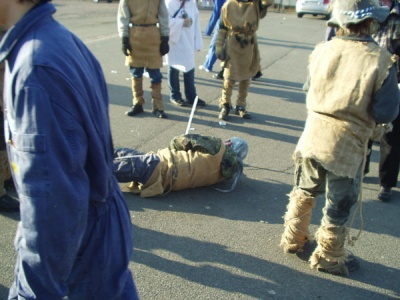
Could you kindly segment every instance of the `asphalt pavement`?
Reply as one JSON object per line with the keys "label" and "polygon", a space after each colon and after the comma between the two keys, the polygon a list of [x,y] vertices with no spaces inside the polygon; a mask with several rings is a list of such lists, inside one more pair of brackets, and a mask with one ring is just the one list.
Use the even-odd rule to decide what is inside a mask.
{"label": "asphalt pavement", "polygon": [[[225,124],[220,124],[218,118],[218,100],[221,94],[222,81],[211,78],[213,74],[196,69],[195,83],[199,97],[207,102],[207,106],[196,110],[190,132],[220,137],[225,139],[236,135],[248,140],[250,151],[245,161],[244,174],[233,193],[220,193],[208,187],[170,193],[163,197],[144,199],[129,193],[126,185],[121,185],[132,217],[134,241],[134,255],[130,264],[141,298],[145,300],[245,299],[400,299],[400,193],[396,187],[391,203],[382,203],[376,200],[378,189],[377,171],[379,155],[378,145],[374,145],[370,172],[363,181],[362,217],[356,212],[351,234],[356,235],[362,226],[362,232],[354,247],[347,246],[360,260],[361,268],[346,278],[333,276],[311,270],[307,263],[294,255],[284,255],[278,245],[283,229],[283,216],[288,201],[287,194],[292,190],[294,165],[291,156],[303,128],[306,116],[305,99],[302,87],[307,75],[307,59],[315,45],[324,39],[326,20],[308,15],[299,20],[293,12],[287,10],[282,13],[272,11],[261,21],[258,38],[263,76],[250,85],[247,110],[252,114],[252,120],[243,120],[233,114]],[[115,146],[131,147],[144,152],[165,148],[174,136],[185,133],[190,112],[189,107],[177,107],[168,102],[169,93],[164,66],[163,92],[168,119],[157,119],[151,112],[149,79],[145,79],[145,113],[133,118],[123,115],[131,104],[130,76],[124,60],[116,28],[117,1],[93,3],[89,0],[54,0],[57,8],[56,18],[82,39],[100,61],[108,84],[110,99],[110,116]],[[0,299],[5,299],[12,281],[16,256],[13,247],[13,240],[19,217],[18,213],[0,213]],[[315,233],[321,219],[324,200],[321,196],[313,213],[310,230]],[[203,63],[211,37],[203,36],[205,48],[195,54],[197,67]],[[204,31],[211,14],[211,10],[200,10],[201,27]],[[219,71],[218,62],[214,68]]]}

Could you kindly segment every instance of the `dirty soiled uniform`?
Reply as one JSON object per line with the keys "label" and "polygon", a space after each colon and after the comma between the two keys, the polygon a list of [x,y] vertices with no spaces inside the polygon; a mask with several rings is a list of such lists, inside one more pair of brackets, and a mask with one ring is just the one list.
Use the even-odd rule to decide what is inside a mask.
{"label": "dirty soiled uniform", "polygon": [[[390,69],[397,59],[388,52],[383,50],[370,38],[344,38],[336,37],[329,42],[318,44],[309,59],[309,80],[310,88],[307,94],[307,105],[308,115],[305,128],[299,140],[294,154],[296,158],[311,158],[316,160],[326,169],[341,177],[355,178],[362,162],[366,143],[373,133],[376,123],[387,123],[394,119],[398,106],[398,98],[387,100],[387,106],[381,114],[386,119],[378,120],[374,119],[375,103],[375,95],[381,88],[383,83],[388,76]],[[345,76],[351,72],[352,76]],[[365,64],[366,60],[370,64]]]}
{"label": "dirty soiled uniform", "polygon": [[[172,140],[169,147],[159,150],[151,160],[152,161],[158,160],[153,166],[151,175],[144,183],[134,182],[130,184],[131,191],[135,193],[139,193],[141,197],[150,197],[163,194],[167,192],[212,185],[226,179],[230,179],[238,171],[238,161],[236,155],[230,147],[226,147],[224,143],[219,138],[209,137],[192,134],[190,135],[176,137]],[[154,155],[150,153],[145,156]]]}
{"label": "dirty soiled uniform", "polygon": [[285,252],[296,251],[303,248],[304,244],[311,239],[309,228],[313,208],[319,195],[325,194],[325,205],[320,226],[315,234],[317,246],[310,257],[309,261],[312,268],[326,271],[336,275],[347,276],[350,270],[345,264],[350,257],[344,246],[347,235],[346,224],[352,207],[359,198],[362,165],[368,139],[373,135],[376,123],[387,123],[392,121],[398,113],[399,99],[395,67],[396,57],[377,45],[370,36],[360,36],[350,35],[334,37],[331,41],[317,44],[309,59],[309,76],[304,88],[308,92],[306,102],[308,114],[305,127],[294,152],[295,166],[295,185],[289,196],[289,202],[285,216],[285,230],[281,240],[281,246]]}
{"label": "dirty soiled uniform", "polygon": [[229,58],[225,63],[224,78],[237,81],[242,81],[252,78],[257,72],[259,68],[260,58],[259,51],[257,45],[257,38],[256,34],[261,16],[259,0],[249,1],[228,0],[222,7],[220,20],[221,24],[221,28],[225,28],[227,30],[225,42],[226,51]]}
{"label": "dirty soiled uniform", "polygon": [[20,202],[20,220],[15,241],[15,246],[18,254],[15,272],[15,280],[9,292],[9,299],[125,299],[138,299],[131,272],[128,268],[133,248],[129,212],[112,170],[113,149],[108,114],[108,95],[103,74],[98,62],[82,42],[52,17],[55,10],[54,4],[47,3],[36,6],[19,20],[5,35],[0,46],[0,62],[6,61],[4,98],[6,113],[5,129],[9,156]]}
{"label": "dirty soiled uniform", "polygon": [[[267,13],[268,6],[273,2],[265,0],[229,0],[222,6],[220,20],[220,27],[215,44],[218,53],[223,48],[226,56],[224,59],[224,82],[222,91],[222,95],[219,101],[221,109],[224,105],[228,112],[220,112],[224,115],[229,113],[231,102],[232,93],[236,82],[239,82],[236,104],[237,113],[245,118],[251,118],[246,111],[247,97],[251,78],[259,71],[260,65],[260,56],[257,41],[256,31],[258,30],[259,22]],[[220,118],[225,119],[221,114]]]}

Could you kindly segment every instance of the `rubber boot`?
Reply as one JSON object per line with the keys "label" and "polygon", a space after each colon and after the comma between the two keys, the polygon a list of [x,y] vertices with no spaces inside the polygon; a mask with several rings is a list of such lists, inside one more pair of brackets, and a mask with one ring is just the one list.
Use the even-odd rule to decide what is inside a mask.
{"label": "rubber boot", "polygon": [[151,86],[151,90],[153,113],[156,117],[161,118],[167,118],[167,116],[164,111],[164,108],[163,103],[161,90],[162,86],[161,82],[159,83],[152,83]]}
{"label": "rubber boot", "polygon": [[349,272],[353,271],[359,268],[359,262],[354,256],[347,253],[344,247],[345,239],[346,241],[347,231],[345,226],[338,226],[330,224],[323,219],[321,225],[316,233],[315,237],[317,242],[317,247],[312,254],[309,261],[312,269],[340,276],[348,276]]}
{"label": "rubber boot", "polygon": [[295,187],[289,195],[289,203],[287,206],[287,211],[284,216],[285,224],[284,223],[285,229],[281,239],[280,245],[285,253],[293,253],[301,251],[305,243],[311,240],[310,234],[308,229],[312,213],[312,208],[314,208],[316,202],[315,197],[307,197],[300,194],[300,190]]}
{"label": "rubber boot", "polygon": [[223,120],[227,120],[231,107],[231,100],[233,89],[235,85],[236,82],[233,80],[225,79],[223,84],[222,95],[219,101],[220,112],[218,117]]}
{"label": "rubber boot", "polygon": [[133,78],[132,83],[132,88],[133,98],[132,103],[133,101],[133,105],[129,110],[124,113],[129,116],[134,116],[138,114],[143,112],[143,104],[145,103],[145,99],[143,97],[143,78]]}
{"label": "rubber boot", "polygon": [[238,91],[238,95],[237,97],[235,110],[236,114],[245,119],[250,119],[251,117],[249,113],[245,110],[246,106],[246,100],[250,83],[250,80],[244,80],[239,82]]}

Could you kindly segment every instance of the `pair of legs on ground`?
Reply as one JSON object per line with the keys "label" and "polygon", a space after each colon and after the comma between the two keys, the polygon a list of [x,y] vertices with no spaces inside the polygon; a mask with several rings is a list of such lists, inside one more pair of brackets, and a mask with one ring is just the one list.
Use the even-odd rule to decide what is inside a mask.
{"label": "pair of legs on ground", "polygon": [[[400,166],[400,113],[392,123],[393,127],[392,131],[384,134],[380,142],[380,149],[379,172],[380,190],[378,195],[378,199],[384,202],[390,201],[391,196],[392,192],[392,188],[397,186],[398,177]],[[371,140],[368,145],[369,149],[369,153],[367,159],[366,167],[364,171],[366,175],[369,171],[369,164],[372,147],[373,142]]]}
{"label": "pair of legs on ground", "polygon": [[[194,82],[195,70],[194,68],[186,72],[183,72],[184,90],[185,95],[187,102],[183,101],[182,97],[182,93],[180,91],[179,70],[173,67],[169,66],[168,71],[168,83],[170,91],[170,102],[178,106],[185,106],[186,104],[191,105],[194,103],[197,94]],[[204,106],[206,105],[205,101],[198,99],[197,106]]]}
{"label": "pair of legs on ground", "polygon": [[347,235],[347,230],[345,224],[347,222],[352,206],[357,202],[360,188],[360,177],[352,178],[338,176],[324,169],[319,163],[312,159],[300,158],[296,161],[295,180],[295,185],[292,191],[289,195],[289,203],[287,207],[287,211],[284,217],[285,223],[285,228],[280,245],[285,253],[292,253],[301,252],[305,243],[311,241],[311,237],[309,231],[309,226],[312,213],[312,208],[315,207],[317,196],[325,193],[326,197],[326,201],[320,226],[315,235],[317,246],[311,255],[309,260],[311,268],[341,276],[347,276],[349,272],[357,269],[359,265],[357,260],[345,250],[344,246]]}
{"label": "pair of legs on ground", "polygon": [[[220,108],[219,119],[226,120],[228,119],[228,116],[232,107],[231,102],[232,94],[236,81],[234,80],[224,79],[223,87],[222,92],[222,96],[219,102]],[[250,83],[250,79],[244,80],[239,82],[237,99],[236,100],[235,113],[241,117],[245,119],[249,119],[251,118],[250,114],[246,110],[246,100]]]}
{"label": "pair of legs on ground", "polygon": [[164,111],[164,109],[161,90],[162,86],[162,75],[159,69],[152,69],[140,67],[130,67],[130,72],[132,76],[132,81],[133,105],[130,110],[125,113],[129,116],[134,116],[138,114],[143,112],[143,106],[145,102],[143,95],[143,74],[145,70],[148,73],[151,80],[151,86],[152,108],[152,112],[156,117],[161,118],[168,118]]}
{"label": "pair of legs on ground", "polygon": [[213,67],[217,59],[216,54],[216,49],[215,45],[220,27],[220,22],[218,19],[216,26],[216,27],[211,40],[210,43],[209,50],[206,56],[205,63],[204,61],[203,67],[206,71],[211,72],[213,69]]}

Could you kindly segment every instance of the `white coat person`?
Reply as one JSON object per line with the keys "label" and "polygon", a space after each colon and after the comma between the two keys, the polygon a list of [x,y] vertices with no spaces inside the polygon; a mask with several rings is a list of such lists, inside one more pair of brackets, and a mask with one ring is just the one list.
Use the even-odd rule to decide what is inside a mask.
{"label": "white coat person", "polygon": [[[165,1],[169,14],[170,42],[170,50],[168,54],[164,56],[164,63],[169,66],[168,71],[168,83],[170,90],[170,101],[174,104],[178,106],[192,105],[197,95],[194,83],[195,65],[195,52],[202,50],[204,46],[199,19],[199,11],[195,0],[167,0]],[[180,90],[179,71],[183,72],[184,84],[184,89],[186,101],[183,100]],[[205,101],[198,99],[197,106],[206,106]]]}

